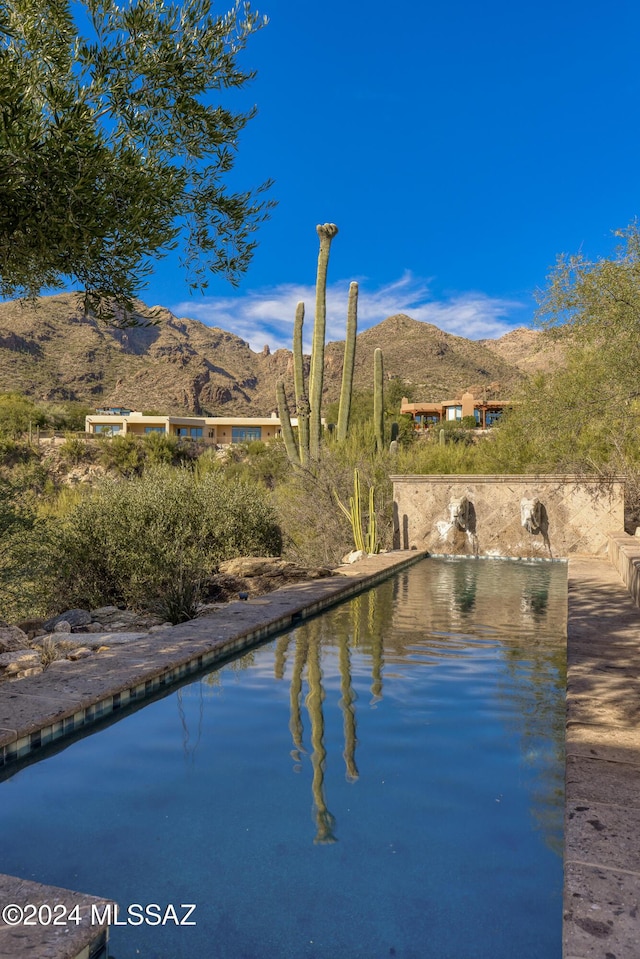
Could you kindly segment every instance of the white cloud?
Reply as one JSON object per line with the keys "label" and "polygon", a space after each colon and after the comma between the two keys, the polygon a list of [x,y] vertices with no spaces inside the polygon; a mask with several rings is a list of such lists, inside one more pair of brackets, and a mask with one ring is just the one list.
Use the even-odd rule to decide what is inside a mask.
{"label": "white cloud", "polygon": [[[445,331],[472,339],[499,337],[523,322],[522,311],[528,304],[489,296],[479,292],[456,294],[446,299],[436,300],[431,295],[428,282],[406,272],[400,279],[376,289],[368,288],[366,280],[359,283],[358,318],[358,332],[362,331],[397,313],[404,313],[417,320],[434,324]],[[169,307],[176,316],[186,316],[234,333],[249,343],[258,352],[267,343],[272,351],[281,347],[291,348],[296,303],[305,302],[305,349],[309,351],[313,325],[315,297],[314,287],[292,284],[282,285],[250,291],[242,296],[208,296],[175,304]],[[327,341],[344,339],[349,282],[338,281],[327,288]]]}

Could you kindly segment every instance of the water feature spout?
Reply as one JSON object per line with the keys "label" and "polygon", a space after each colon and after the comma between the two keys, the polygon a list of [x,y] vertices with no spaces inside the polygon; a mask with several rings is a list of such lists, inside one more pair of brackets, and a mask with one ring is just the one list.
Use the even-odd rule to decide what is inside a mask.
{"label": "water feature spout", "polygon": [[463,532],[474,532],[475,530],[471,529],[472,523],[472,517],[475,517],[475,511],[472,503],[465,495],[460,498],[451,500],[448,507],[451,523],[454,528]]}
{"label": "water feature spout", "polygon": [[[441,539],[450,542],[455,548],[456,542],[460,547],[460,540],[466,540],[471,550],[475,556],[478,551],[478,543],[476,533],[476,512],[473,502],[464,494],[461,498],[451,498],[447,507],[448,519],[437,522],[435,525]],[[461,550],[454,548],[455,553]],[[465,537],[459,537],[462,532]]]}
{"label": "water feature spout", "polygon": [[521,525],[527,532],[533,536],[540,535],[546,549],[551,553],[551,545],[548,532],[549,530],[549,519],[547,511],[544,505],[537,497],[529,498],[522,498],[520,505],[520,511]]}
{"label": "water feature spout", "polygon": [[545,511],[543,505],[537,497],[530,499],[522,499],[520,504],[521,522],[522,527],[532,534],[537,534],[541,532],[543,523],[543,518]]}

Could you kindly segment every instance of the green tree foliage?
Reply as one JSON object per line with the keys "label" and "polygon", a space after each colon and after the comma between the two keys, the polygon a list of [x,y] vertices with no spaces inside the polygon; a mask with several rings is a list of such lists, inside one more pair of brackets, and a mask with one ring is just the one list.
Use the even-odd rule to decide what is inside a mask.
{"label": "green tree foliage", "polygon": [[5,437],[17,439],[28,433],[30,429],[34,429],[38,426],[43,426],[46,422],[46,417],[42,410],[30,399],[16,392],[0,394],[0,434]]}
{"label": "green tree foliage", "polygon": [[175,620],[192,616],[207,578],[222,560],[241,555],[278,555],[282,543],[274,512],[258,487],[240,482],[230,482],[211,472],[197,478],[191,470],[159,467],[127,481],[106,482],[73,506],[58,531],[52,554],[52,569],[55,575],[51,601],[53,606],[76,605],[90,607],[111,603],[158,610]]}
{"label": "green tree foliage", "polygon": [[590,260],[582,255],[560,257],[548,287],[540,298],[539,320],[567,355],[564,365],[548,375],[538,375],[524,385],[511,412],[503,418],[484,450],[488,464],[498,471],[563,471],[607,475],[616,471],[625,473],[631,481],[640,474],[640,445],[638,441],[640,422],[640,234],[635,223],[617,235],[623,240],[612,258]]}
{"label": "green tree foliage", "polygon": [[247,3],[237,2],[228,14],[213,15],[210,0],[186,0],[173,4],[155,0],[134,0],[120,5],[112,0],[5,0],[0,6],[0,294],[7,297],[39,294],[44,287],[61,287],[70,281],[83,286],[88,306],[98,309],[105,296],[128,308],[153,258],[169,251],[183,236],[183,260],[193,287],[204,288],[211,270],[234,281],[248,265],[255,243],[251,237],[271,205],[259,196],[268,183],[254,191],[231,193],[223,181],[232,167],[240,133],[255,111],[235,113],[228,108],[228,90],[244,86],[253,75],[238,66],[238,57],[250,37],[266,23]]}
{"label": "green tree foliage", "polygon": [[0,617],[9,621],[44,611],[46,602],[43,577],[46,573],[48,524],[38,517],[33,499],[30,495],[26,495],[23,485],[15,480],[0,477]]}

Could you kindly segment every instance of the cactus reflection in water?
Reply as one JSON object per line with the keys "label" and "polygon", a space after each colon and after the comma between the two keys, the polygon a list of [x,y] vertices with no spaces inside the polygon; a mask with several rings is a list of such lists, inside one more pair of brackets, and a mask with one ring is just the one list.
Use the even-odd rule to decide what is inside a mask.
{"label": "cactus reflection in water", "polygon": [[293,745],[291,755],[298,767],[301,760],[301,753],[305,752],[303,744],[303,726],[301,716],[301,702],[303,674],[307,659],[308,645],[306,630],[301,628],[297,634],[292,676],[290,690],[290,719],[289,728],[291,733]]}
{"label": "cactus reflection in water", "polygon": [[[307,692],[304,701],[310,721],[312,788],[316,829],[315,843],[331,843],[337,841],[334,830],[335,820],[327,805],[324,782],[326,761],[324,705],[325,699],[321,665],[322,631],[319,619],[296,629],[290,687],[290,715],[289,728],[292,740],[291,754],[296,770],[300,770],[303,757],[307,752],[304,745],[304,730],[302,718],[302,704],[305,670],[306,668]],[[366,623],[371,639],[372,673],[372,702],[379,701],[382,693],[382,631],[375,628],[375,594],[371,592],[364,597],[356,596],[347,609],[348,615],[337,634],[341,695],[339,703],[343,718],[345,778],[351,783],[360,778],[356,760],[357,736],[356,713],[355,705],[357,697],[353,687],[351,665],[351,647],[357,648],[361,641],[362,605],[365,601],[368,608]],[[293,637],[289,634],[276,643],[275,678],[282,678],[285,659]]]}
{"label": "cactus reflection in water", "polygon": [[326,804],[324,792],[324,780],[326,753],[324,742],[324,724],[323,705],[325,697],[320,663],[319,624],[317,620],[312,624],[313,634],[308,645],[307,663],[308,692],[305,701],[311,724],[312,761],[313,773],[312,785],[317,831],[313,842],[324,844],[336,842],[334,831],[335,821]]}

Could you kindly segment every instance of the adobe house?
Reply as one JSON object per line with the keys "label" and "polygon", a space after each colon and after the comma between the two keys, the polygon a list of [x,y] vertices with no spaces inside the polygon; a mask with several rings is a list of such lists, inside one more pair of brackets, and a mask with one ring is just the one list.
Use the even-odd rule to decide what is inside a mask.
{"label": "adobe house", "polygon": [[[242,417],[238,416],[218,417],[174,416],[146,415],[140,412],[114,408],[97,411],[85,418],[85,433],[92,435],[131,435],[141,437],[154,433],[183,438],[214,446],[222,446],[257,440],[268,442],[281,434],[280,419],[274,414],[268,417]],[[293,425],[298,425],[294,418]]]}
{"label": "adobe house", "polygon": [[476,399],[471,392],[465,392],[460,399],[449,399],[434,403],[409,403],[407,398],[403,398],[401,405],[401,414],[406,414],[413,417],[416,431],[422,432],[445,421],[459,421],[466,417],[474,417],[476,423],[479,428],[485,429],[493,425],[500,417],[505,409],[511,405],[509,401],[490,399]]}

